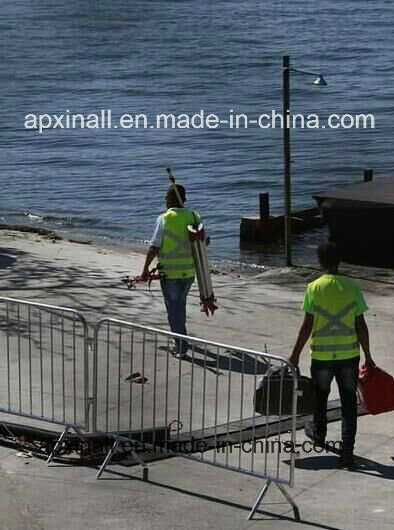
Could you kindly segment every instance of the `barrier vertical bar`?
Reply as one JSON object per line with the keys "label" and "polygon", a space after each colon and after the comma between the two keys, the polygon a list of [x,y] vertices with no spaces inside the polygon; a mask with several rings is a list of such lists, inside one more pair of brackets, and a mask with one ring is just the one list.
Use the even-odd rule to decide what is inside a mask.
{"label": "barrier vertical bar", "polygon": [[41,406],[41,415],[43,418],[44,414],[44,401],[43,380],[44,380],[43,375],[43,354],[42,333],[42,318],[41,311],[39,311],[39,339],[40,361],[40,384]]}
{"label": "barrier vertical bar", "polygon": [[32,387],[32,358],[31,337],[31,315],[30,306],[28,306],[28,345],[29,367],[29,392],[30,410],[30,414],[33,414],[33,408]]}
{"label": "barrier vertical bar", "polygon": [[54,351],[53,330],[53,315],[51,312],[50,317],[50,353],[51,371],[51,375],[50,379],[51,383],[51,389],[52,419],[56,418],[55,417],[54,393]]}
{"label": "barrier vertical bar", "polygon": [[215,445],[214,458],[214,462],[216,462],[217,450],[216,451],[217,443],[217,435],[218,413],[218,402],[219,382],[219,378],[218,380],[219,372],[219,349],[217,346],[216,351],[216,374],[215,395],[215,418],[214,433]]}
{"label": "barrier vertical bar", "polygon": [[227,407],[227,422],[226,429],[227,433],[226,448],[226,465],[228,465],[229,459],[229,446],[227,441],[229,437],[230,418],[231,396],[231,372],[232,350],[230,350],[229,353],[228,361],[229,365],[228,372],[228,386]]}
{"label": "barrier vertical bar", "polygon": [[[242,361],[241,382],[241,390],[240,411],[240,423],[242,427],[243,424],[243,417],[244,395],[244,387],[245,365],[245,354],[246,353],[242,352]],[[239,445],[240,447],[239,452],[238,467],[241,468],[242,450],[242,446],[243,442],[242,435],[243,431],[241,427],[240,431]]]}
{"label": "barrier vertical bar", "polygon": [[[141,393],[141,429],[140,434],[142,444],[144,441],[144,398],[145,386],[143,383]],[[142,337],[143,342],[142,351],[142,379],[144,382],[145,378],[145,364],[146,342],[146,335],[144,331]]]}
{"label": "barrier vertical bar", "polygon": [[8,409],[12,408],[11,407],[11,395],[10,380],[11,382],[10,373],[10,354],[9,333],[9,304],[7,300],[6,305],[6,313],[7,329],[6,333],[7,353],[7,377],[8,399]]}
{"label": "barrier vertical bar", "polygon": [[133,372],[134,350],[134,332],[135,331],[131,330],[130,343],[130,371],[129,400],[129,404],[130,402],[129,411],[129,431],[131,432],[132,428],[133,412],[133,391],[132,376]]}
{"label": "barrier vertical bar", "polygon": [[64,329],[64,315],[62,312],[61,317],[61,352],[62,374],[62,402],[63,418],[63,422],[67,421],[66,420],[66,414],[65,391],[65,352]]}
{"label": "barrier vertical bar", "polygon": [[193,429],[193,408],[194,388],[194,343],[192,346],[192,360],[191,373],[190,394],[190,398],[189,425],[189,429],[191,433]]}
{"label": "barrier vertical bar", "polygon": [[22,399],[21,378],[21,353],[20,332],[20,307],[21,306],[17,305],[17,322],[18,320],[17,328],[17,332],[18,364],[18,384],[19,406],[19,412],[23,411],[22,410]]}
{"label": "barrier vertical bar", "polygon": [[120,401],[121,391],[121,364],[122,332],[122,328],[118,326],[118,370],[117,385],[118,389],[117,394],[117,399],[118,403],[117,410],[117,431],[120,431],[120,407],[121,399]]}
{"label": "barrier vertical bar", "polygon": [[[73,413],[74,423],[78,422],[77,421],[77,417],[76,406],[77,408],[76,399],[77,392],[76,389],[76,340],[75,336],[76,332],[75,321],[75,316],[73,313],[73,319],[72,350],[72,354],[73,376],[73,392],[74,402]],[[89,422],[89,413],[85,409],[85,423]],[[85,383],[86,386],[86,380]],[[87,395],[86,398],[87,400]]]}

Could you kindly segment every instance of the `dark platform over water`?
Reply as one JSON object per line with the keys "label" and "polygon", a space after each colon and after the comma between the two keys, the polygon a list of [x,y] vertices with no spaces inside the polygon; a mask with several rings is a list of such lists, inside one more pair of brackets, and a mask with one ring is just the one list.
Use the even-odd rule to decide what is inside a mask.
{"label": "dark platform over water", "polygon": [[353,207],[363,205],[377,207],[394,207],[394,176],[390,177],[382,177],[370,182],[366,182],[341,188],[337,188],[326,192],[316,194],[313,196],[321,207],[327,200],[335,201],[336,204],[345,203],[349,207]]}
{"label": "dark platform over water", "polygon": [[323,216],[329,227],[330,237],[341,249],[345,259],[353,261],[376,265],[394,265],[394,177],[381,177],[372,182],[366,182],[313,195],[322,211]]}

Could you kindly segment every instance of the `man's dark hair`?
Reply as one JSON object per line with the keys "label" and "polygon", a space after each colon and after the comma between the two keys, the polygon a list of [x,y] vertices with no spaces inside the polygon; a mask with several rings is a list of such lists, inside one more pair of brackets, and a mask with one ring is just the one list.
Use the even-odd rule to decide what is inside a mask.
{"label": "man's dark hair", "polygon": [[[173,202],[178,203],[179,207],[180,205],[175,190],[173,186],[172,186],[168,189],[167,194],[167,198],[168,198]],[[185,188],[181,185],[177,183],[176,187],[183,203],[185,202],[186,198],[186,192]]]}
{"label": "man's dark hair", "polygon": [[336,268],[339,266],[341,259],[340,253],[338,247],[333,243],[327,243],[319,245],[318,250],[318,258],[321,265],[326,268]]}

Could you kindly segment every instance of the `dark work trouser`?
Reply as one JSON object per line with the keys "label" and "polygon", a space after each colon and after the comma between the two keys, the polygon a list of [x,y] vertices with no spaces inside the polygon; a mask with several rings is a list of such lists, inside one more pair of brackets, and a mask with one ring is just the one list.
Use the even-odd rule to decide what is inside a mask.
{"label": "dark work trouser", "polygon": [[[167,311],[170,328],[172,332],[187,336],[186,323],[186,306],[187,296],[195,278],[181,279],[162,279],[160,283]],[[188,344],[185,340],[174,338],[176,352],[185,354],[188,349]]]}
{"label": "dark work trouser", "polygon": [[339,389],[342,411],[342,440],[344,449],[353,450],[357,427],[357,391],[359,357],[345,360],[321,361],[312,359],[311,370],[311,374],[315,392],[314,423],[315,424],[316,434],[319,438],[325,438],[327,431],[327,404],[332,380],[335,377]]}

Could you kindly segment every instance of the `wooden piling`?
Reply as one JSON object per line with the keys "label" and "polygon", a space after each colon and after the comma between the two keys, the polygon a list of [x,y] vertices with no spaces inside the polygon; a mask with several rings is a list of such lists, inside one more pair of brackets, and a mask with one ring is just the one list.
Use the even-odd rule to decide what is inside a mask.
{"label": "wooden piling", "polygon": [[266,193],[260,193],[259,196],[259,204],[260,220],[263,221],[269,221],[270,216],[269,211],[269,193],[265,192]]}
{"label": "wooden piling", "polygon": [[364,182],[371,182],[373,179],[373,169],[364,169]]}

